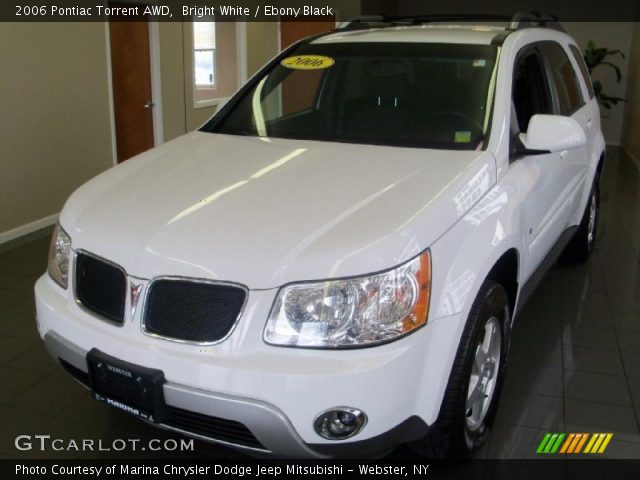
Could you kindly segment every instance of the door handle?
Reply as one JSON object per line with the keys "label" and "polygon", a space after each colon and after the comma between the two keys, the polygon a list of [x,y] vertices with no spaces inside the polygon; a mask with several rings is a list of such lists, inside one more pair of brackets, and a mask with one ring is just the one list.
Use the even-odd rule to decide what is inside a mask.
{"label": "door handle", "polygon": [[144,108],[150,108],[155,106],[155,103],[154,105],[153,101],[150,100],[148,101],[144,104]]}
{"label": "door handle", "polygon": [[586,124],[587,128],[591,128],[592,124],[592,120],[593,119],[589,118],[586,120]]}
{"label": "door handle", "polygon": [[568,156],[568,150],[567,150],[560,152],[559,156],[560,156],[561,159],[566,159]]}

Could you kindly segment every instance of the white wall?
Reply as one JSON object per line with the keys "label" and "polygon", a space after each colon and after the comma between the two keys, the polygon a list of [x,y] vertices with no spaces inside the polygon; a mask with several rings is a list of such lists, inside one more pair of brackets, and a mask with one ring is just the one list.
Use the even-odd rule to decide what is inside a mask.
{"label": "white wall", "polygon": [[628,101],[625,105],[626,112],[624,125],[623,146],[636,160],[640,165],[640,23],[636,22],[632,44],[632,50],[630,56],[630,66],[628,82],[627,97]]}
{"label": "white wall", "polygon": [[112,165],[112,144],[110,118],[105,24],[92,22],[62,23],[2,23],[0,29],[0,89],[2,101],[0,118],[0,243],[45,226],[53,222],[67,197],[81,184]]}
{"label": "white wall", "polygon": [[[615,73],[612,69],[605,67],[598,67],[593,73],[593,78],[602,82],[604,92],[611,96],[625,97],[629,78],[629,66],[634,26],[634,22],[562,22],[567,31],[576,41],[583,51],[589,40],[594,41],[596,47],[606,47],[611,50],[618,49],[624,52],[626,58],[615,56],[611,57],[610,61],[620,67],[622,75],[621,83],[617,83]],[[601,107],[603,133],[608,144],[620,145],[622,141],[622,135],[625,112],[625,105],[620,103],[609,111]]]}
{"label": "white wall", "polygon": [[[92,177],[113,166],[105,24],[95,22],[57,23],[33,23],[2,23],[0,29],[0,42],[2,107],[0,111],[0,143],[2,150],[0,157],[0,244],[53,223],[65,201],[74,190]],[[190,26],[175,22],[164,22],[159,25],[164,137],[166,141],[197,127],[215,111],[214,107],[196,110],[193,106],[191,84],[191,53]],[[250,32],[268,29],[267,38],[253,37],[249,55],[253,68],[264,63],[277,52],[277,29],[273,25],[265,23],[250,23]]]}

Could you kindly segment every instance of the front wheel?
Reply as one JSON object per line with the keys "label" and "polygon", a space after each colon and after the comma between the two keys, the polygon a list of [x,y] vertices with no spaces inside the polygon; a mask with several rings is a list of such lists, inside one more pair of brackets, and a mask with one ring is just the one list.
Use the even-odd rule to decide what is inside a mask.
{"label": "front wheel", "polygon": [[509,299],[503,286],[491,280],[485,280],[472,306],[461,340],[444,397],[439,417],[425,438],[413,445],[414,449],[418,454],[433,458],[463,458],[468,457],[485,443],[493,423],[505,373],[509,341],[510,319]]}

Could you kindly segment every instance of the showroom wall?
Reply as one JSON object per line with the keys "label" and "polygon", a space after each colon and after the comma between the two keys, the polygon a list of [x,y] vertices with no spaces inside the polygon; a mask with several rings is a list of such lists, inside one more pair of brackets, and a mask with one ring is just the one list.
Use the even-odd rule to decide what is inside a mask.
{"label": "showroom wall", "polygon": [[[107,35],[104,23],[3,23],[0,33],[0,49],[3,73],[0,78],[4,115],[0,115],[0,142],[3,152],[0,162],[0,244],[24,234],[53,223],[66,198],[85,181],[112,166],[114,161],[108,73]],[[164,140],[169,140],[198,127],[215,112],[215,107],[194,108],[191,86],[191,25],[186,23],[160,23],[159,27],[160,61]],[[247,23],[247,72],[249,76],[278,52],[278,24],[274,22]],[[334,0],[340,20],[360,14],[360,0]]]}
{"label": "showroom wall", "polygon": [[[190,24],[176,23],[161,23],[159,28],[160,32],[161,69],[164,137],[165,141],[169,140],[197,128],[215,113],[216,107],[212,106],[195,108],[193,104],[193,92],[191,86],[191,47],[192,29]],[[247,24],[246,28],[247,42],[247,73],[249,77],[278,52],[278,22],[257,22]],[[183,69],[183,63],[187,68]]]}
{"label": "showroom wall", "polygon": [[0,80],[0,90],[2,97],[2,114],[0,118],[0,143],[2,150],[0,165],[0,242],[11,235],[8,231],[32,222],[39,222],[32,227],[45,226],[50,216],[57,214],[68,195],[80,184],[113,164],[104,25],[99,23],[3,23],[0,29],[0,47],[2,62]]}
{"label": "showroom wall", "polygon": [[186,132],[185,97],[185,73],[183,67],[183,28],[182,23],[167,22],[159,24],[160,60],[164,140],[166,141],[176,137]]}
{"label": "showroom wall", "polygon": [[[614,56],[607,59],[621,68],[622,79],[618,84],[615,73],[612,69],[603,67],[596,68],[593,73],[593,79],[601,81],[605,92],[610,96],[625,97],[628,85],[630,80],[629,75],[630,56],[634,26],[634,22],[563,22],[566,31],[574,38],[581,49],[585,49],[589,40],[593,41],[597,47],[605,47],[612,50],[618,49],[623,52],[626,58]],[[603,133],[608,144],[613,145],[620,145],[622,141],[623,124],[625,113],[625,105],[620,103],[609,110],[601,108],[601,117]]]}
{"label": "showroom wall", "polygon": [[628,77],[628,88],[626,93],[627,101],[626,105],[625,126],[623,134],[623,145],[627,151],[633,156],[640,166],[640,23],[636,22],[633,35],[632,46],[630,54],[630,66]]}
{"label": "showroom wall", "polygon": [[[3,152],[0,162],[0,243],[51,224],[68,196],[84,182],[113,165],[112,141],[105,24],[89,23],[4,23],[0,31],[0,49],[3,62],[0,78],[4,114],[0,116],[0,142]],[[194,109],[190,80],[191,59],[189,50],[191,33],[189,24],[173,23],[160,23],[159,32],[164,140],[169,140],[196,128],[215,112],[215,107]],[[278,52],[277,23],[247,24],[248,54],[248,74],[252,73]]]}

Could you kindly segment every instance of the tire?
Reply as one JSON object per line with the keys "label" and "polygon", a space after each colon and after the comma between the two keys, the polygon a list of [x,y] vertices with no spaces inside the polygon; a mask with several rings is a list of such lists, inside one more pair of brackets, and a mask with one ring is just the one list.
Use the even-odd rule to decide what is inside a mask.
{"label": "tire", "polygon": [[[412,449],[421,456],[439,459],[468,458],[486,442],[494,420],[506,369],[510,329],[510,317],[509,300],[505,289],[499,284],[491,280],[485,280],[473,304],[457,351],[438,419],[431,427],[427,436],[411,445]],[[475,359],[482,360],[479,352],[481,342],[489,346],[487,358],[493,360],[482,365],[487,369],[478,370]],[[476,397],[483,391],[473,387],[479,384],[486,385],[484,392],[485,398],[475,402],[470,401],[470,392]],[[486,343],[489,330],[493,330],[494,344]],[[489,377],[491,369],[493,373],[486,383],[479,381]],[[495,352],[491,348],[498,348],[496,361]]]}
{"label": "tire", "polygon": [[586,208],[577,231],[565,249],[562,254],[562,260],[569,263],[578,263],[586,261],[592,253],[596,239],[599,216],[599,209],[600,199],[598,183],[596,182],[592,187]]}

